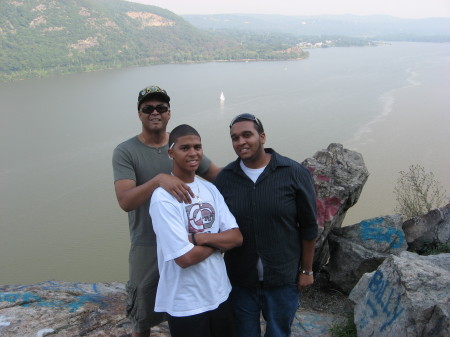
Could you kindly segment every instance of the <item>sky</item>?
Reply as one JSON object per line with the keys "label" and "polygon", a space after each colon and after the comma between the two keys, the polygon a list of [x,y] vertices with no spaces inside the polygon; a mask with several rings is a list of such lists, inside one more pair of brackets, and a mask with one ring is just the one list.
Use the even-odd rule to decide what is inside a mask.
{"label": "sky", "polygon": [[167,9],[179,15],[192,14],[217,14],[240,13],[265,14],[300,15],[348,14],[361,15],[372,15],[376,14],[387,15],[403,18],[450,17],[450,0],[127,0],[161,7]]}

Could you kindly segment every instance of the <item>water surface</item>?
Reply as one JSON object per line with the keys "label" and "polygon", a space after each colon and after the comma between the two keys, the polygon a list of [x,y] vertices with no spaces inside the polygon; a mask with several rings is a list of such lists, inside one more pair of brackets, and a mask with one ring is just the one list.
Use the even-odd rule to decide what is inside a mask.
{"label": "water surface", "polygon": [[[334,141],[362,153],[370,175],[359,202],[347,214],[345,225],[380,215],[392,214],[395,206],[393,190],[399,171],[417,163],[434,172],[450,194],[450,145],[448,136],[450,123],[450,44],[400,43],[378,47],[314,49],[307,60],[271,62],[222,62],[186,65],[162,65],[73,75],[0,84],[0,157],[0,284],[33,283],[51,279],[86,282],[127,280],[127,257],[129,244],[127,216],[117,205],[114,193],[111,163],[111,155],[115,145],[141,131],[136,109],[137,92],[147,84],[158,84],[167,90],[172,99],[172,116],[169,129],[186,122],[196,127],[202,136],[205,152],[217,165],[223,166],[235,158],[228,135],[228,125],[232,117],[241,112],[255,113],[263,121],[267,135],[267,146],[300,162]],[[218,98],[223,90],[226,99],[222,104]]]}

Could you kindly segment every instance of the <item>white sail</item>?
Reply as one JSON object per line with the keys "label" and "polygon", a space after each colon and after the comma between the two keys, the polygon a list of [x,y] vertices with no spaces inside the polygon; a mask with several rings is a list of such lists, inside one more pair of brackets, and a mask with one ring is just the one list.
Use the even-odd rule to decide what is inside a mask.
{"label": "white sail", "polygon": [[225,99],[225,97],[222,91],[220,97],[220,101],[222,101],[222,103]]}

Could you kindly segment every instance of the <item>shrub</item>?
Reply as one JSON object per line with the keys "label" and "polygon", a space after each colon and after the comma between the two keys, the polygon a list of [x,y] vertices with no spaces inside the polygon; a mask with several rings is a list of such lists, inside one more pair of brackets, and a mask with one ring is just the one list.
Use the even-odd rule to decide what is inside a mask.
{"label": "shrub", "polygon": [[394,191],[398,205],[395,209],[395,211],[409,218],[422,215],[427,213],[433,209],[441,207],[445,204],[445,193],[440,183],[436,181],[432,172],[427,173],[423,167],[419,165],[411,165],[408,172],[401,171]]}
{"label": "shrub", "polygon": [[450,243],[440,243],[438,244],[428,245],[420,252],[422,256],[423,255],[436,255],[442,253],[450,253]]}

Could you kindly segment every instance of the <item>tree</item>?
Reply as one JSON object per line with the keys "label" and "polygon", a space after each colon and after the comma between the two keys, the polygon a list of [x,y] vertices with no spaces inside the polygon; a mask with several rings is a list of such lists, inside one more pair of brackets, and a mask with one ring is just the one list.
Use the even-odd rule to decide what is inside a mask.
{"label": "tree", "polygon": [[400,171],[400,176],[397,181],[397,185],[394,190],[398,204],[395,211],[409,218],[422,215],[427,213],[433,209],[441,207],[444,205],[446,197],[443,188],[439,182],[435,180],[434,174],[431,172],[427,173],[423,167],[419,165],[411,165],[408,172]]}

